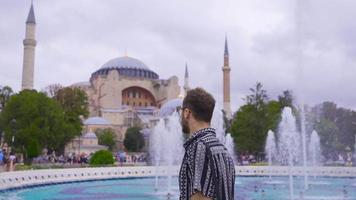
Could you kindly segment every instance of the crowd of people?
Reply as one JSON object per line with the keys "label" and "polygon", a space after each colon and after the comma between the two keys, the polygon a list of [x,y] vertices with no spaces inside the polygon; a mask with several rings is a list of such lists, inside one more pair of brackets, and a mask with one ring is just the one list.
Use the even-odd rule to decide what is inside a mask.
{"label": "crowd of people", "polygon": [[[91,157],[92,157],[93,153],[89,154],[81,154],[71,153],[67,155],[56,155],[55,152],[49,153],[51,154],[45,153],[37,157],[32,159],[33,164],[43,165],[48,164],[65,165],[69,167],[79,165],[84,165],[88,164]],[[120,151],[113,154],[116,162],[119,166],[130,165],[140,165],[149,164],[148,153],[129,153],[124,151]],[[11,171],[15,170],[15,165],[18,163],[23,163],[22,157],[12,152],[8,152],[4,149],[0,149],[0,171]],[[248,152],[243,152],[236,155],[235,165],[245,166],[250,165],[254,165],[255,163],[266,162],[266,158],[264,153],[260,153],[256,152],[252,153]],[[328,159],[324,158],[322,162],[326,165],[353,166],[356,160],[356,156],[354,160],[353,158],[346,154],[336,153],[334,154]]]}
{"label": "crowd of people", "polygon": [[[61,165],[70,167],[74,167],[77,165],[84,165],[88,164],[90,159],[93,155],[93,153],[87,154],[83,153],[79,154],[74,153],[70,153],[67,155],[58,155],[54,152],[48,153],[44,151],[41,155],[32,159],[32,164],[41,165]],[[120,166],[127,165],[142,165],[147,164],[147,153],[129,153],[122,151],[120,151],[113,154],[115,160]],[[15,163],[23,163],[23,159],[21,155],[17,155],[17,157],[15,153],[9,153],[4,150],[0,150],[0,171],[11,171],[15,170]]]}

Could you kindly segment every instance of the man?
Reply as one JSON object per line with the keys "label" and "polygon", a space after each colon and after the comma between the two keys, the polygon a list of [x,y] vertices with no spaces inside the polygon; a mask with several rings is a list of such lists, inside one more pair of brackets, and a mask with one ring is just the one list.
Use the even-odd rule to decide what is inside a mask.
{"label": "man", "polygon": [[227,150],[221,142],[217,139],[215,131],[210,125],[215,104],[214,97],[201,88],[198,88],[188,91],[181,108],[179,108],[181,119],[182,131],[190,136],[184,144],[185,152],[180,171],[179,178],[180,200],[230,200],[234,199],[234,191],[235,173],[233,161]]}

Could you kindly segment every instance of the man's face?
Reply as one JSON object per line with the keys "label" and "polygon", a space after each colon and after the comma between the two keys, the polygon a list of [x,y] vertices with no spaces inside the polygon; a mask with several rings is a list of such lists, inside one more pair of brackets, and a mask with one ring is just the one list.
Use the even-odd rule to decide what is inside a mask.
{"label": "man's face", "polygon": [[188,134],[190,133],[190,129],[188,121],[188,119],[187,119],[189,114],[190,114],[188,110],[188,109],[183,107],[180,111],[180,115],[181,119],[180,122],[181,120],[182,131],[184,134]]}

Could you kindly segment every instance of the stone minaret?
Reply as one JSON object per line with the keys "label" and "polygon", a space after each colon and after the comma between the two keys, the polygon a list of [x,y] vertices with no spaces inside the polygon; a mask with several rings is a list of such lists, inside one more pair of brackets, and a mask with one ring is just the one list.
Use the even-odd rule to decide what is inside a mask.
{"label": "stone minaret", "polygon": [[23,64],[22,83],[22,90],[27,89],[33,89],[34,83],[34,70],[35,52],[35,48],[36,44],[35,35],[36,24],[33,6],[31,2],[31,6],[27,19],[26,24],[26,28],[25,39],[23,40],[24,48]]}
{"label": "stone minaret", "polygon": [[185,97],[187,93],[190,88],[189,83],[189,77],[187,64],[186,62],[185,69],[185,73],[184,84],[183,89],[184,87],[184,95]]}
{"label": "stone minaret", "polygon": [[223,75],[223,104],[224,110],[228,119],[231,119],[232,117],[230,101],[230,73],[231,69],[229,66],[229,56],[228,47],[227,38],[225,35],[225,41],[224,60],[224,66],[222,67]]}

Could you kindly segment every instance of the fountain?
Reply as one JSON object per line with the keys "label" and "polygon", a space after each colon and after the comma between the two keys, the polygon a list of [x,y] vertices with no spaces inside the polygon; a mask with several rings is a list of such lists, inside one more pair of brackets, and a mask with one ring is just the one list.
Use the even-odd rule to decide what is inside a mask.
{"label": "fountain", "polygon": [[308,176],[306,172],[307,162],[307,157],[306,150],[307,152],[306,145],[306,124],[305,115],[304,104],[302,103],[300,107],[301,126],[301,130],[302,148],[302,154],[303,164],[304,182],[304,189],[307,190],[308,188]]}
{"label": "fountain", "polygon": [[[162,193],[165,195],[174,195],[174,192],[172,188],[172,178],[173,174],[172,170],[173,166],[180,166],[182,158],[184,154],[183,143],[183,135],[181,131],[181,127],[178,113],[174,112],[173,114],[165,118],[161,118],[155,128],[154,128],[150,138],[150,153],[153,159],[156,169],[160,166],[166,166],[168,171],[167,172],[167,181],[165,185],[167,190]],[[159,183],[159,178],[156,174],[155,181],[155,189],[158,193]]]}
{"label": "fountain", "polygon": [[309,144],[309,155],[311,156],[310,160],[311,166],[315,167],[320,165],[320,157],[321,153],[320,144],[320,138],[317,132],[314,130],[311,135],[311,136]]}
{"label": "fountain", "polygon": [[222,110],[216,107],[215,108],[213,114],[211,123],[211,127],[212,127],[215,129],[217,138],[224,144],[233,159],[235,164],[237,163],[235,149],[235,147],[233,139],[231,136],[231,134],[229,133],[225,135],[225,130],[224,125],[223,114]]}
{"label": "fountain", "polygon": [[226,140],[224,125],[223,114],[222,110],[216,107],[215,107],[212,118],[211,123],[211,127],[213,127],[215,129],[217,138],[224,144],[225,144],[225,138]]}
{"label": "fountain", "polygon": [[[157,173],[159,166],[168,166],[168,171],[165,184],[164,185],[164,191],[159,191],[160,185],[160,178],[156,172],[155,181],[155,193],[161,196],[166,196],[167,199],[175,198],[175,191],[177,188],[172,188],[173,175],[170,169],[181,164],[181,161],[184,154],[183,143],[183,135],[179,116],[175,108],[181,105],[183,100],[178,99],[170,102],[162,107],[160,114],[160,119],[154,128],[150,137],[150,154],[154,163]],[[236,159],[233,140],[230,134],[225,136],[225,131],[224,127],[223,114],[221,110],[215,107],[212,120],[212,126],[216,131],[216,135],[222,143],[224,143],[234,160]]]}
{"label": "fountain", "polygon": [[225,145],[228,150],[229,153],[233,159],[233,160],[236,166],[237,160],[237,159],[235,151],[235,147],[234,143],[233,138],[232,138],[230,133],[228,133],[227,135],[226,133]]}
{"label": "fountain", "polygon": [[300,155],[299,153],[300,141],[300,137],[297,131],[296,126],[296,120],[292,113],[292,109],[289,107],[285,107],[282,112],[282,118],[280,123],[278,132],[279,136],[279,144],[278,148],[279,156],[279,160],[282,165],[289,165],[289,185],[290,199],[293,200],[294,198],[293,176],[292,171],[293,166],[298,163]]}
{"label": "fountain", "polygon": [[355,161],[354,166],[356,166],[356,135],[355,137],[354,150],[354,163]]}
{"label": "fountain", "polygon": [[[272,166],[273,162],[272,164],[273,159],[275,159],[277,154],[276,142],[274,132],[270,130],[268,132],[265,148],[265,150],[268,160],[268,165],[271,166]],[[271,175],[269,177],[271,180]]]}

